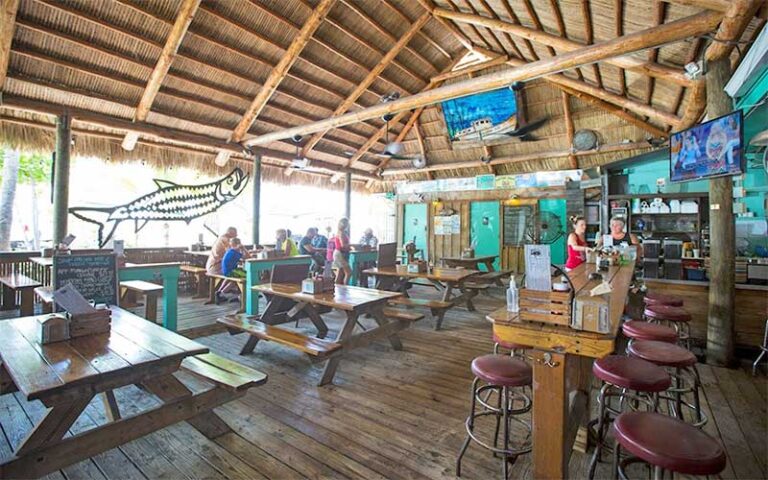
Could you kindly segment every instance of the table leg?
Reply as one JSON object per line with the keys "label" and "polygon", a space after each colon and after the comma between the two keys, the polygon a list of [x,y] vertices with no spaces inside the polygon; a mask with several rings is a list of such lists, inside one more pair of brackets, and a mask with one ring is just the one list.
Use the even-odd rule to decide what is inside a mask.
{"label": "table leg", "polygon": [[307,304],[303,309],[311,321],[318,331],[317,336],[318,338],[323,339],[327,336],[328,328],[326,324],[313,305]]}
{"label": "table leg", "polygon": [[209,285],[208,301],[204,304],[216,304],[216,291],[220,284],[223,280],[218,279],[214,277],[207,277],[209,281],[208,283]]}
{"label": "table leg", "polygon": [[[167,403],[184,398],[192,397],[192,393],[184,384],[171,374],[152,379],[151,381],[143,384],[147,391],[151,392],[163,401]],[[213,411],[209,410],[200,413],[186,421],[210,439],[216,438],[231,431],[230,427],[217,415]]]}
{"label": "table leg", "polygon": [[26,438],[14,452],[15,457],[20,457],[32,451],[51,445],[60,441],[72,425],[77,419],[89,403],[93,396],[86,396],[75,401],[58,404],[49,409],[43,418],[28,435]]}
{"label": "table leg", "polygon": [[[386,317],[383,312],[382,307],[379,307],[372,310],[371,313],[375,322],[376,322],[379,327],[383,327],[391,322]],[[398,351],[403,350],[403,346],[401,341],[399,337],[395,332],[388,337],[393,349]]]}
{"label": "table leg", "polygon": [[2,290],[2,310],[12,310],[16,308],[15,299],[15,290],[14,290],[7,286],[4,285],[0,287]]}
{"label": "table leg", "polygon": [[[337,343],[343,343],[350,338],[357,323],[359,314],[356,312],[346,312],[347,319],[343,327],[336,340]],[[317,386],[325,385],[332,382],[335,373],[341,359],[341,355],[336,355],[329,359],[326,364],[323,374]]]}
{"label": "table leg", "polygon": [[145,318],[151,322],[156,323],[157,319],[157,306],[158,300],[157,295],[151,293],[146,295],[145,300]]}
{"label": "table leg", "polygon": [[26,288],[21,290],[20,294],[21,298],[20,313],[21,316],[29,316],[34,315],[34,293],[33,289]]}
{"label": "table leg", "polygon": [[163,327],[172,331],[177,331],[178,307],[178,281],[180,272],[177,268],[174,272],[166,272],[162,274],[163,284]]}
{"label": "table leg", "polygon": [[196,275],[197,289],[197,293],[196,298],[204,298],[208,297],[208,287],[206,282],[207,278],[206,273],[197,273]]}
{"label": "table leg", "polygon": [[[450,282],[447,282],[444,288],[442,299],[442,301],[446,302],[450,302],[451,300],[451,296],[454,285]],[[434,284],[439,282],[433,281],[431,282]]]}

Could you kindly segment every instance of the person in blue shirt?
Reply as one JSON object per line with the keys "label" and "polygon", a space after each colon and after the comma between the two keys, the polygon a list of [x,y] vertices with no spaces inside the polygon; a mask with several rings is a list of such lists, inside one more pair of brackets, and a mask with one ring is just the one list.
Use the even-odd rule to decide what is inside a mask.
{"label": "person in blue shirt", "polygon": [[[248,257],[248,253],[237,236],[230,240],[230,246],[222,258],[221,266],[223,275],[232,278],[246,278],[246,271],[238,266],[240,261]],[[223,281],[216,294],[217,303],[223,302],[223,294],[233,288],[237,289],[235,282]],[[232,302],[237,300],[236,297]]]}
{"label": "person in blue shirt", "polygon": [[318,231],[316,227],[312,227],[307,230],[306,235],[299,241],[299,255],[310,255],[313,262],[311,268],[312,271],[320,271],[325,262],[327,243],[327,238],[322,246],[317,246],[315,240],[318,236]]}

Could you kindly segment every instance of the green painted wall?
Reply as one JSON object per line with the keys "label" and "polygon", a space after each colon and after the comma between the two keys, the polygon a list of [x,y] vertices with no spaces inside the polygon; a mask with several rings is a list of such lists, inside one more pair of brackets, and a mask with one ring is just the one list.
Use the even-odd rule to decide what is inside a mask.
{"label": "green painted wall", "polygon": [[566,260],[566,243],[568,231],[567,222],[566,199],[543,199],[538,202],[539,212],[549,211],[559,217],[564,234],[556,241],[551,246],[551,260],[553,264],[560,265],[564,264]]}
{"label": "green painted wall", "polygon": [[[500,212],[500,205],[498,201],[487,201],[483,202],[471,202],[470,209],[471,230],[470,241],[476,243],[475,252],[475,256],[494,255],[500,255],[499,248],[501,229],[499,214]],[[494,269],[500,269],[498,257],[494,262]],[[486,270],[484,264],[481,269]]]}

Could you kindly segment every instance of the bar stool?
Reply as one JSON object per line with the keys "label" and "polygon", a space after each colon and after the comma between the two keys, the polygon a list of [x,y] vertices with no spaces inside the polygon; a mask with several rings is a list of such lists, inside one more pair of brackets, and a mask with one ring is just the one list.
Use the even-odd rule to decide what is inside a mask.
{"label": "bar stool", "polygon": [[[763,342],[760,347],[761,351],[760,353],[752,365],[752,373],[755,377],[757,373],[757,368],[761,360],[768,352],[768,320],[766,320],[764,334]],[[37,288],[35,291],[37,292]]]}
{"label": "bar stool", "polygon": [[[598,404],[598,418],[590,422],[590,427],[596,423],[595,434],[596,444],[589,468],[589,479],[593,478],[597,463],[600,459],[608,427],[615,417],[621,414],[626,407],[635,410],[644,405],[648,411],[656,411],[658,404],[658,394],[668,389],[671,384],[670,375],[662,368],[639,358],[616,355],[610,355],[594,362],[592,370],[594,375],[603,382],[597,398]],[[618,398],[618,406],[612,406],[610,401],[614,398]]]}
{"label": "bar stool", "polygon": [[[513,390],[532,385],[532,367],[521,360],[505,355],[488,354],[475,358],[470,368],[475,376],[472,386],[470,413],[465,422],[467,436],[459,453],[456,464],[456,477],[461,476],[461,461],[471,441],[502,457],[502,474],[504,479],[508,478],[509,459],[515,460],[517,456],[530,452],[532,447],[531,440],[532,428],[531,424],[517,417],[530,411],[532,404],[530,398],[519,390]],[[484,416],[495,416],[496,422],[493,447],[475,435],[474,429],[476,419]],[[527,429],[526,440],[516,447],[510,445],[510,420],[515,420]],[[498,402],[492,406],[482,395],[489,391],[494,391],[498,396]],[[498,443],[499,430],[503,425],[503,442],[500,447]],[[475,412],[478,402],[482,407],[480,411]],[[516,406],[517,400],[520,400],[520,406]],[[480,387],[480,382],[485,383]]]}
{"label": "bar stool", "polygon": [[[695,413],[695,419],[690,423],[696,427],[702,427],[707,421],[707,417],[703,414],[700,403],[700,392],[701,385],[699,376],[695,366],[697,362],[695,355],[681,346],[665,342],[645,340],[639,340],[629,345],[627,350],[630,355],[669,369],[673,369],[673,373],[669,373],[674,378],[674,386],[668,389],[666,394],[659,397],[668,401],[670,414],[684,421],[683,407],[690,409]],[[690,392],[693,397],[693,404],[684,401],[683,396]]]}
{"label": "bar stool", "polygon": [[622,334],[629,339],[629,344],[637,340],[652,340],[670,343],[676,343],[678,339],[678,334],[673,328],[657,324],[635,320],[631,320],[622,324]]}
{"label": "bar stool", "polygon": [[678,341],[690,349],[690,326],[691,316],[684,308],[655,304],[645,306],[644,312],[644,316],[649,322],[656,323],[666,324],[673,327],[678,333]]}
{"label": "bar stool", "polygon": [[659,293],[655,291],[647,291],[644,297],[644,305],[662,305],[676,307],[683,307],[684,301],[681,297],[672,295]]}
{"label": "bar stool", "polygon": [[493,331],[493,339],[494,343],[493,354],[499,354],[500,347],[510,351],[510,355],[513,357],[518,357],[522,359],[522,360],[526,360],[526,355],[525,357],[526,350],[531,349],[532,347],[516,343],[504,341]]}
{"label": "bar stool", "polygon": [[[629,412],[618,416],[613,425],[614,435],[617,441],[617,446],[614,452],[614,474],[623,480],[628,478],[625,472],[626,467],[633,463],[643,462],[653,467],[653,479],[662,479],[665,471],[688,475],[715,475],[723,471],[726,465],[726,456],[722,447],[717,440],[700,430],[677,419],[656,413],[638,412]],[[622,447],[632,455],[619,462]]]}

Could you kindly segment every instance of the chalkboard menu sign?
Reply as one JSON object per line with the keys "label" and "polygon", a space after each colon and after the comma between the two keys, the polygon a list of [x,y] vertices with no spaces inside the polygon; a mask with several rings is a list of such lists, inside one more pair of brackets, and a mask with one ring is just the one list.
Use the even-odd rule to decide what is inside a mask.
{"label": "chalkboard menu sign", "polygon": [[519,246],[526,243],[526,228],[529,222],[529,218],[533,213],[533,206],[504,206],[503,217],[503,244],[510,246]]}
{"label": "chalkboard menu sign", "polygon": [[111,252],[108,253],[98,253],[63,255],[54,255],[53,260],[53,275],[54,291],[70,283],[87,299],[99,304],[118,305],[118,288],[116,255]]}

